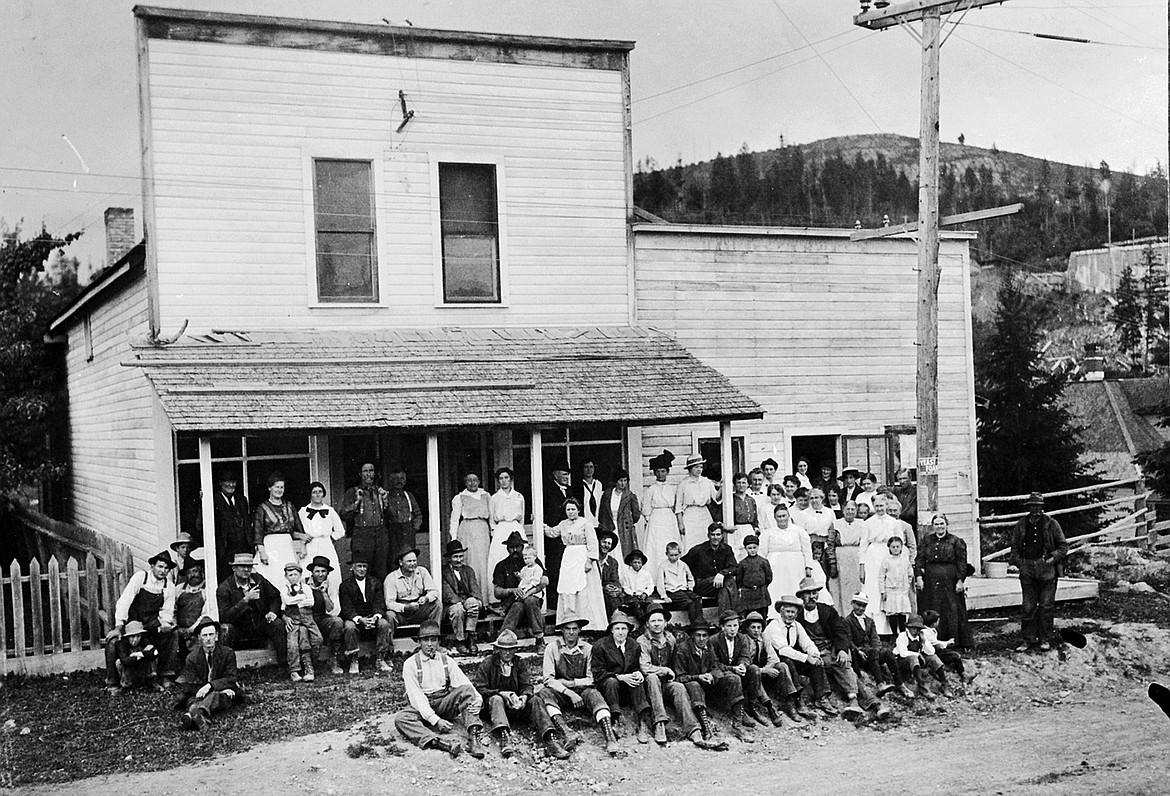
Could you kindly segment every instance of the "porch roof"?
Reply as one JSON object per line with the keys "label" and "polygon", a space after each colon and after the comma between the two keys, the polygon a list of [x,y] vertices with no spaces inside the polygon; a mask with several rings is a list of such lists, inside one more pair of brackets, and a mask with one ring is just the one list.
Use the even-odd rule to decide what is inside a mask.
{"label": "porch roof", "polygon": [[646,425],[704,420],[760,419],[763,408],[666,334],[649,328],[606,327],[602,328],[453,328],[381,331],[227,332],[185,336],[169,346],[135,345],[128,367],[141,367],[153,385],[172,424],[179,431],[320,430],[354,428],[423,428],[611,422]]}

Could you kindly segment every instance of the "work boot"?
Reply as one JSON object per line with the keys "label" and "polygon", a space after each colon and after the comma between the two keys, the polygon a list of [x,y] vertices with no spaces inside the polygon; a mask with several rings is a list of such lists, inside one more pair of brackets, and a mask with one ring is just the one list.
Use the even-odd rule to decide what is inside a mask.
{"label": "work boot", "polygon": [[304,665],[304,671],[302,679],[306,682],[311,682],[315,681],[315,670],[312,661],[306,661]]}
{"label": "work boot", "polygon": [[636,737],[638,742],[642,744],[648,744],[652,737],[647,725],[651,723],[651,718],[648,712],[639,716],[636,720],[637,724],[636,729]]}
{"label": "work boot", "polygon": [[382,673],[392,673],[393,669],[388,661],[382,658],[378,658],[377,663],[377,670]]}
{"label": "work boot", "polygon": [[921,669],[916,669],[915,674],[918,687],[918,694],[929,701],[935,701],[935,696],[932,692],[928,683]]}
{"label": "work boot", "polygon": [[758,714],[755,703],[750,703],[744,700],[744,725],[752,728],[765,726],[766,721]]}
{"label": "work boot", "polygon": [[476,726],[468,729],[468,735],[467,750],[471,756],[480,761],[486,757],[486,752],[482,736],[482,726]]}
{"label": "work boot", "polygon": [[206,708],[200,706],[196,706],[190,711],[194,729],[201,731],[205,729],[209,720],[209,714]]}
{"label": "work boot", "polygon": [[711,751],[725,751],[728,747],[727,742],[721,739],[717,740],[704,738],[702,729],[695,729],[690,733],[689,740],[698,748]]}
{"label": "work boot", "polygon": [[627,752],[620,748],[610,717],[603,717],[598,722],[601,728],[605,742],[605,750],[610,757],[617,758],[626,758]]}
{"label": "work boot", "polygon": [[339,676],[343,674],[344,672],[336,657],[331,657],[329,660],[330,671],[331,675]]}
{"label": "work boot", "polygon": [[971,684],[978,676],[978,672],[973,668],[967,668],[961,676],[964,684]]}
{"label": "work boot", "polygon": [[430,742],[426,748],[433,748],[447,753],[453,758],[458,758],[462,750],[459,744],[453,741],[442,738],[435,738]]}
{"label": "work boot", "polygon": [[732,733],[741,741],[745,743],[755,743],[756,737],[749,723],[747,723],[744,702],[740,701],[733,707],[732,716]]}
{"label": "work boot", "polygon": [[783,727],[783,718],[773,702],[769,702],[766,706],[769,719],[774,727]]}
{"label": "work boot", "polygon": [[889,718],[892,714],[892,710],[884,704],[879,702],[871,708],[874,713],[874,718],[879,721],[883,721]]}
{"label": "work boot", "polygon": [[302,681],[302,674],[298,671],[294,670],[290,672],[290,680],[294,683],[298,683]]}
{"label": "work boot", "polygon": [[806,722],[798,709],[797,700],[794,696],[793,698],[782,701],[781,708],[782,713],[793,723],[798,726],[803,726]]}
{"label": "work boot", "polygon": [[583,740],[581,734],[570,728],[565,719],[563,714],[559,713],[551,717],[552,723],[565,739],[565,748],[570,752],[576,748]]}
{"label": "work boot", "polygon": [[360,674],[360,664],[359,659],[355,657],[351,659],[348,668],[348,673],[351,675],[356,675]]}
{"label": "work boot", "polygon": [[845,719],[852,721],[862,716],[863,712],[858,703],[856,695],[849,697],[846,704],[842,710],[842,714]]}
{"label": "work boot", "polygon": [[815,700],[815,706],[829,716],[837,716],[840,712],[833,703],[829,694],[825,694]]}
{"label": "work boot", "polygon": [[183,712],[180,717],[181,727],[186,730],[195,730],[195,725],[194,720],[190,712]]}
{"label": "work boot", "polygon": [[546,754],[550,757],[559,760],[566,760],[570,758],[570,753],[560,741],[556,730],[547,732],[544,741]]}
{"label": "work boot", "polygon": [[468,655],[473,655],[477,654],[478,650],[477,634],[473,631],[468,631],[466,639],[466,650]]}
{"label": "work boot", "polygon": [[511,732],[509,728],[502,728],[498,730],[499,736],[499,743],[502,756],[506,759],[511,757],[515,752],[515,747]]}
{"label": "work boot", "polygon": [[880,698],[884,696],[897,687],[892,682],[884,682],[877,686],[876,691],[876,696]]}
{"label": "work boot", "polygon": [[815,720],[820,717],[813,707],[811,696],[806,692],[802,692],[793,696],[792,699],[795,704],[795,708],[799,715],[809,720]]}
{"label": "work boot", "polygon": [[655,742],[661,746],[665,746],[667,743],[666,722],[656,722],[654,726],[654,731],[653,735]]}

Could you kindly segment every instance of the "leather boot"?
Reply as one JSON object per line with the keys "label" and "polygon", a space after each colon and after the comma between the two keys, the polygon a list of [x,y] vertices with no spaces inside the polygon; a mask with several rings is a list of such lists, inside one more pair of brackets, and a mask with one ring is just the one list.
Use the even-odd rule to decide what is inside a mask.
{"label": "leather boot", "polygon": [[565,740],[565,748],[571,752],[574,749],[584,740],[581,734],[570,728],[564,718],[563,714],[557,714],[551,717],[552,724],[561,734]]}
{"label": "leather boot", "polygon": [[765,726],[765,721],[760,715],[757,710],[755,703],[744,700],[744,720],[745,726],[752,727]]}
{"label": "leather boot", "polygon": [[691,740],[701,748],[712,750],[726,750],[728,746],[726,741],[719,737],[718,733],[706,710],[702,708],[695,708],[696,717],[700,724],[700,732],[697,739],[693,734]]}
{"label": "leather boot", "polygon": [[840,712],[833,703],[831,697],[827,694],[826,694],[816,699],[815,706],[829,716],[837,716]]}
{"label": "leather boot", "polygon": [[842,714],[844,718],[851,721],[861,717],[864,713],[860,707],[856,696],[853,696],[848,699],[846,704],[842,710]]}
{"label": "leather boot", "polygon": [[468,738],[467,749],[470,755],[476,759],[483,759],[487,756],[482,736],[482,727],[476,726],[468,730]]}
{"label": "leather boot", "polygon": [[605,717],[598,720],[599,725],[601,728],[605,742],[605,750],[612,758],[623,758],[627,756],[627,752],[620,748],[610,717]]}
{"label": "leather boot", "polygon": [[744,702],[740,701],[734,707],[732,713],[732,733],[741,741],[745,743],[755,743],[756,737],[750,725],[745,722],[746,717],[745,713]]}
{"label": "leather boot", "polygon": [[652,724],[652,719],[651,714],[647,711],[637,717],[636,737],[638,742],[642,744],[646,744],[650,743],[652,736],[650,731],[647,725]]}
{"label": "leather boot", "polygon": [[468,655],[474,655],[478,652],[477,635],[475,631],[468,631],[466,636],[465,645],[466,651]]}
{"label": "leather boot", "polygon": [[654,731],[653,735],[655,742],[661,746],[665,746],[668,742],[666,731],[666,722],[656,722],[654,726]]}
{"label": "leather boot", "polygon": [[806,723],[798,708],[798,698],[794,696],[783,701],[781,708],[782,713],[793,723],[798,726],[802,726]]}
{"label": "leather boot", "polygon": [[921,668],[917,668],[915,672],[916,681],[918,686],[918,694],[929,701],[934,701],[935,696],[931,690],[928,682]]}
{"label": "leather boot", "polygon": [[556,730],[551,730],[546,733],[544,740],[545,750],[549,757],[559,760],[566,760],[570,758],[570,752],[561,744]]}
{"label": "leather boot", "polygon": [[462,750],[458,743],[442,738],[435,738],[428,746],[447,753],[453,758],[459,757]]}
{"label": "leather boot", "polygon": [[809,720],[815,720],[820,717],[813,707],[811,695],[806,691],[802,691],[791,698],[799,715]]}
{"label": "leather boot", "polygon": [[511,757],[515,752],[515,746],[512,734],[509,728],[503,728],[498,730],[499,736],[499,743],[502,756],[506,759]]}
{"label": "leather boot", "polygon": [[766,707],[767,712],[769,719],[774,727],[783,727],[783,719],[780,713],[777,709],[774,702],[769,702]]}

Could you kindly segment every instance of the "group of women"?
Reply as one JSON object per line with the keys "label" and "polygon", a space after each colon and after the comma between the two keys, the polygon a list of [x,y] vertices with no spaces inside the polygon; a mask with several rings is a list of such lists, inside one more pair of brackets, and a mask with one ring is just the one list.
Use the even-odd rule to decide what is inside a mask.
{"label": "group of women", "polygon": [[284,583],[284,565],[311,560],[317,556],[325,556],[331,562],[332,570],[328,576],[335,584],[340,582],[341,574],[334,542],[344,537],[345,527],[337,511],[325,503],[326,489],[320,481],[310,484],[310,503],[298,509],[285,496],[285,478],[281,472],[273,472],[267,479],[268,498],[256,505],[253,516],[253,540],[256,547],[256,561],[255,570],[271,583],[278,586]]}

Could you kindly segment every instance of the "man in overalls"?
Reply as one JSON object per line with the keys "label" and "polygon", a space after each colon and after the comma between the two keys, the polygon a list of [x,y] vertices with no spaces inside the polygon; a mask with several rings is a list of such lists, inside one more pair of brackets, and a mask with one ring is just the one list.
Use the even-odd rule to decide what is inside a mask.
{"label": "man in overalls", "polygon": [[[109,692],[116,695],[121,689],[117,663],[117,642],[121,639],[128,622],[140,622],[147,636],[146,642],[161,650],[170,650],[169,638],[162,638],[174,631],[175,589],[167,574],[177,566],[167,551],[163,551],[148,559],[148,569],[135,572],[115,605],[115,625],[105,638],[106,682]],[[160,674],[165,678],[174,678],[174,663],[168,654],[159,664]]]}
{"label": "man in overalls", "polygon": [[385,514],[388,504],[389,492],[376,483],[376,467],[371,461],[362,465],[360,472],[361,483],[345,491],[339,511],[351,537],[351,556],[363,555],[369,563],[371,575],[380,582],[385,579],[389,569],[389,551],[390,537],[385,520]]}

